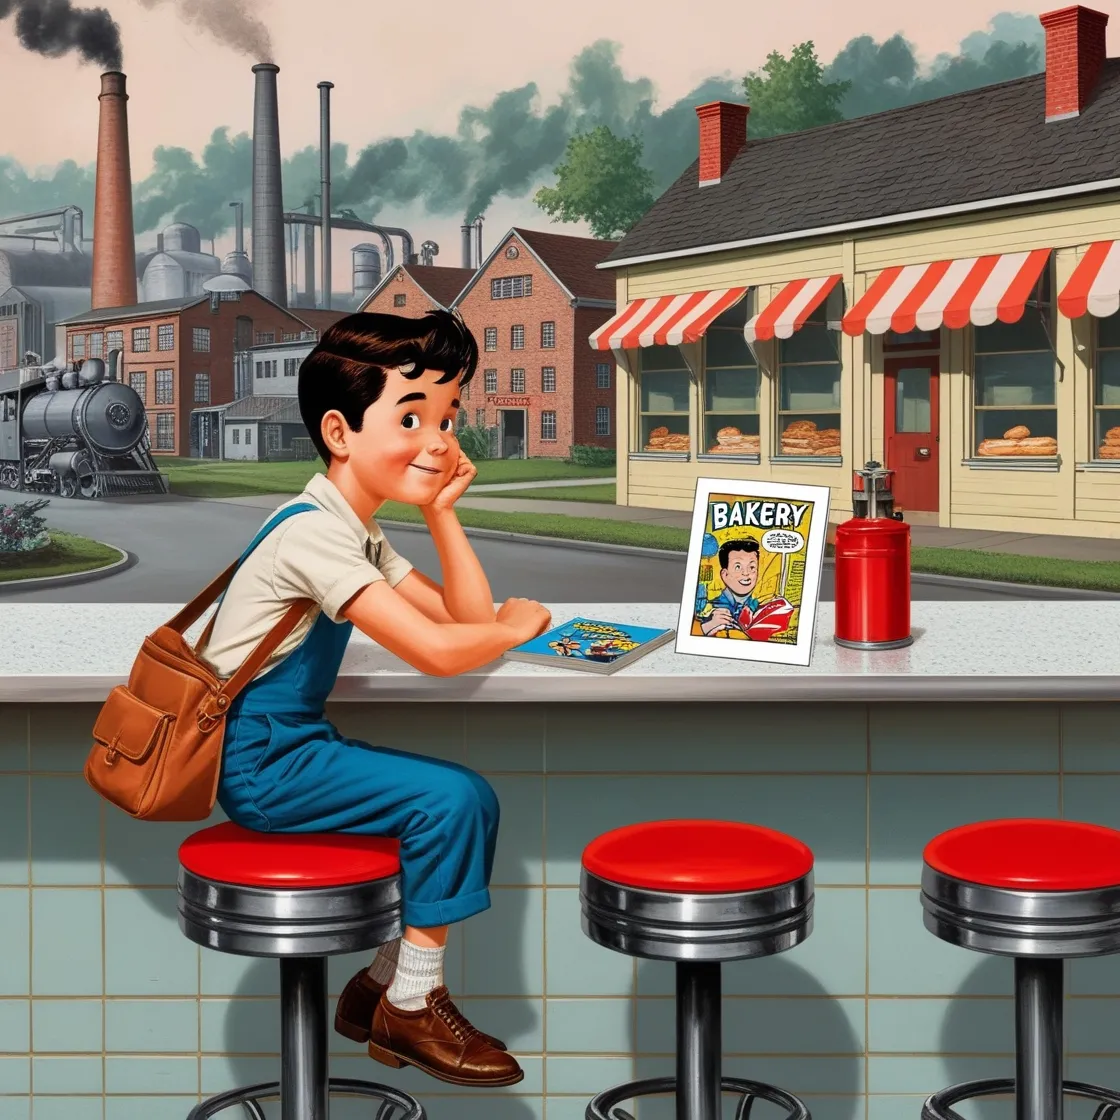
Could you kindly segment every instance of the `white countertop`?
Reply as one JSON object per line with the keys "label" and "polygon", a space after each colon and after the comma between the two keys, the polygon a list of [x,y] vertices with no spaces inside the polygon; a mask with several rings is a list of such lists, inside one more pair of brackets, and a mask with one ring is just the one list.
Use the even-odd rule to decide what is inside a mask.
{"label": "white countertop", "polygon": [[[635,701],[1027,699],[1120,700],[1120,602],[1073,602],[958,603],[922,601],[912,605],[913,646],[871,654],[838,647],[833,641],[833,605],[821,603],[811,667],[803,668],[676,654],[671,643],[610,676],[503,661],[454,679],[423,676],[355,630],[332,699],[355,701]],[[178,604],[0,604],[0,702],[100,702],[116,684],[124,683],[144,636],[175,615]],[[624,624],[675,627],[679,607],[674,604],[580,604],[549,604],[557,623],[578,615]]]}

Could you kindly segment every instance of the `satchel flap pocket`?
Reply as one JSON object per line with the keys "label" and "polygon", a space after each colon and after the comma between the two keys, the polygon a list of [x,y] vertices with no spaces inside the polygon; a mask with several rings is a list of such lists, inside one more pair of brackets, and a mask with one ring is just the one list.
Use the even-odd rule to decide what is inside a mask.
{"label": "satchel flap pocket", "polygon": [[150,754],[174,719],[173,715],[161,711],[143,702],[122,686],[117,686],[110,693],[99,714],[93,730],[93,737],[111,756],[118,754],[135,763],[141,762]]}

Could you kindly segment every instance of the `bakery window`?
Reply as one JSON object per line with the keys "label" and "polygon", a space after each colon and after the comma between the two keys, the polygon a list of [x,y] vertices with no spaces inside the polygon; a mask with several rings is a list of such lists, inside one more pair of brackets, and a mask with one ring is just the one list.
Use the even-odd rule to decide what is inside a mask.
{"label": "bakery window", "polygon": [[1057,456],[1056,364],[1048,330],[1049,286],[1045,272],[1039,298],[1028,301],[1022,316],[1014,323],[996,323],[974,329],[973,432],[977,458]]}
{"label": "bakery window", "polygon": [[638,448],[645,452],[688,452],[690,448],[689,430],[690,374],[677,346],[655,346],[642,349],[639,395],[639,415]]}
{"label": "bakery window", "polygon": [[759,371],[745,340],[742,327],[720,325],[719,320],[707,331],[704,373],[702,438],[702,451],[707,454],[758,456],[760,452]]}
{"label": "bakery window", "polygon": [[841,365],[837,332],[828,326],[823,304],[791,337],[780,341],[778,411],[779,455],[789,457],[839,457],[841,452]]}
{"label": "bakery window", "polygon": [[1120,313],[1096,320],[1097,338],[1094,384],[1093,433],[1094,459],[1117,463],[1120,459]]}

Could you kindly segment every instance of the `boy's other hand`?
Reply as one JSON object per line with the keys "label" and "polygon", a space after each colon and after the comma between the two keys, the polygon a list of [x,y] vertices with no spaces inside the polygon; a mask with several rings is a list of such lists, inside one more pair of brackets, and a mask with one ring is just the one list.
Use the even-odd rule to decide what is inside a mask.
{"label": "boy's other hand", "polygon": [[521,644],[532,639],[547,630],[551,622],[551,613],[538,602],[521,598],[510,598],[500,607],[496,615],[496,621],[505,625],[513,631],[517,639],[515,644]]}
{"label": "boy's other hand", "polygon": [[436,512],[444,512],[452,509],[455,503],[465,492],[477,474],[477,469],[460,448],[458,461],[454,471],[446,483],[427,508]]}

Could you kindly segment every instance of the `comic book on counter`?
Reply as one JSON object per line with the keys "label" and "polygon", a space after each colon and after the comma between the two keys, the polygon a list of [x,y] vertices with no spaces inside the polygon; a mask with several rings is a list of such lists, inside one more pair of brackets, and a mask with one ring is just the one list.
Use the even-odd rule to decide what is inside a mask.
{"label": "comic book on counter", "polygon": [[612,673],[632,663],[671,640],[676,632],[671,628],[663,629],[617,624],[579,617],[553,628],[531,640],[509,650],[503,655],[506,659],[544,665],[549,665],[603,674]]}
{"label": "comic book on counter", "polygon": [[677,632],[676,652],[782,664],[809,666],[828,520],[829,488],[771,482],[700,478],[697,485],[686,572]]}

